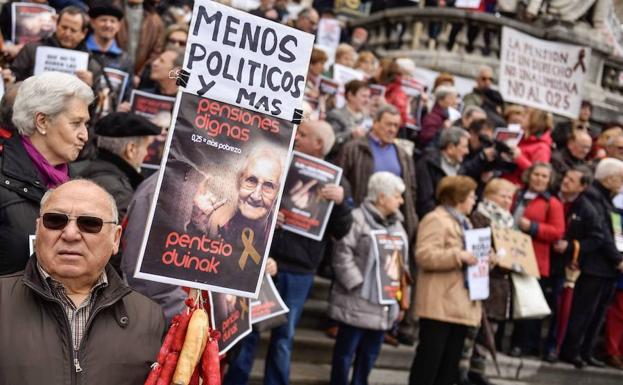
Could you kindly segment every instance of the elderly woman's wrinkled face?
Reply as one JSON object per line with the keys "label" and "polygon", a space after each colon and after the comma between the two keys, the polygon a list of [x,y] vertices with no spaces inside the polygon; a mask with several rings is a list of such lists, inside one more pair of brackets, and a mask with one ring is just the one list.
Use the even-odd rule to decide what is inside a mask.
{"label": "elderly woman's wrinkled face", "polygon": [[89,113],[87,103],[80,99],[72,97],[66,105],[65,110],[55,116],[47,117],[42,121],[38,121],[38,133],[43,136],[47,150],[45,155],[50,158],[48,161],[53,165],[70,162],[75,160],[86,143],[88,138],[88,133],[86,125],[89,120]]}
{"label": "elderly woman's wrinkled face", "polygon": [[489,200],[497,204],[498,206],[507,211],[510,211],[512,205],[513,199],[513,190],[509,189],[501,188],[499,191],[486,197]]}

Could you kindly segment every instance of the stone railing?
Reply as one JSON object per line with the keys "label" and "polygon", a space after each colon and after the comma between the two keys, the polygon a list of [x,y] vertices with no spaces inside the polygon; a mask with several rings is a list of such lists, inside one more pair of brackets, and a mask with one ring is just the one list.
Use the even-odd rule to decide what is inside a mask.
{"label": "stone railing", "polygon": [[467,77],[475,77],[480,65],[487,64],[495,69],[499,67],[500,40],[502,27],[507,26],[538,38],[591,47],[592,52],[584,95],[596,104],[595,117],[598,121],[612,120],[623,108],[623,58],[613,56],[614,49],[604,43],[601,32],[581,23],[573,24],[560,22],[553,19],[541,19],[528,23],[511,18],[497,15],[449,8],[422,8],[415,6],[388,10],[376,13],[364,18],[355,19],[350,22],[351,27],[363,27],[369,31],[369,47],[381,56],[400,57],[411,57],[417,65],[439,71],[445,71]]}

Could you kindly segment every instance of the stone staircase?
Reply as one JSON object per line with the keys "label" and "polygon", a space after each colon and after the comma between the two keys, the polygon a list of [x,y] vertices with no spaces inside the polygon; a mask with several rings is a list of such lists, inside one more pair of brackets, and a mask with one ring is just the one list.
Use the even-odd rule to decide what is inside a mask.
{"label": "stone staircase", "polygon": [[[291,385],[329,385],[330,365],[334,341],[323,333],[322,328],[326,320],[327,301],[330,285],[328,280],[316,277],[310,300],[306,304],[294,341],[291,372]],[[492,361],[489,357],[486,373],[494,385],[522,385],[526,384],[543,385],[623,385],[623,372],[612,369],[587,368],[578,370],[569,365],[561,363],[551,364],[532,358],[514,358],[498,353],[499,376]],[[404,385],[408,383],[409,370],[416,348],[402,345],[395,347],[384,344],[368,383],[372,385]],[[270,332],[263,332],[261,342],[251,376],[251,384],[258,385],[262,384],[265,357]]]}

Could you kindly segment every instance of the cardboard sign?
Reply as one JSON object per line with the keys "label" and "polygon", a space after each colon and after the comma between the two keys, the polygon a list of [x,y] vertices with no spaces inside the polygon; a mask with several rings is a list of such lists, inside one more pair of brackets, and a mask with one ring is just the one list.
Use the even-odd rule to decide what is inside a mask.
{"label": "cardboard sign", "polygon": [[223,355],[237,343],[252,331],[249,299],[229,294],[209,292],[210,310],[211,311],[210,318],[211,328],[220,331],[220,336],[218,340],[219,354]]}
{"label": "cardboard sign", "polygon": [[483,300],[489,298],[489,269],[491,246],[491,228],[482,228],[480,229],[465,230],[464,234],[465,240],[465,246],[467,251],[471,252],[478,261],[478,263],[467,268],[467,278],[470,300]]}
{"label": "cardboard sign", "polygon": [[316,44],[334,50],[338,46],[340,42],[341,30],[340,21],[336,19],[321,18],[318,23],[316,37]]}
{"label": "cardboard sign", "polygon": [[55,31],[56,23],[55,15],[56,13],[55,9],[47,5],[32,3],[15,2],[11,4],[12,10],[12,32],[11,41],[15,44],[25,44],[31,42],[37,42],[52,35]]}
{"label": "cardboard sign", "polygon": [[492,227],[492,233],[499,266],[517,272],[522,272],[535,277],[539,278],[540,275],[532,243],[530,236],[521,232],[515,230],[496,227]]}
{"label": "cardboard sign", "polygon": [[307,72],[314,40],[313,35],[208,0],[197,0],[194,4],[193,14],[184,62],[184,68],[190,75],[184,91],[291,121],[295,114],[295,109],[301,109]]}
{"label": "cardboard sign", "polygon": [[89,54],[87,52],[44,46],[39,46],[36,50],[35,64],[34,69],[34,75],[38,75],[47,71],[54,71],[66,73],[73,75],[77,71],[87,70],[89,58]]}
{"label": "cardboard sign", "polygon": [[268,274],[265,274],[257,300],[253,300],[251,303],[251,323],[254,324],[289,312],[289,309],[283,301],[277,289],[276,288],[272,279]]}
{"label": "cardboard sign", "polygon": [[591,48],[541,40],[507,27],[503,27],[502,33],[499,89],[506,102],[511,102],[537,108],[574,119],[578,117],[583,96],[583,86],[590,61]]}
{"label": "cardboard sign", "polygon": [[405,234],[397,232],[389,234],[386,230],[371,230],[372,241],[372,245],[376,262],[376,269],[377,285],[379,297],[379,303],[385,305],[396,304],[400,287],[400,282],[403,270],[407,266],[408,246],[408,242]]}
{"label": "cardboard sign", "polygon": [[295,151],[293,154],[285,184],[284,195],[280,207],[280,211],[285,217],[284,229],[315,240],[322,240],[333,206],[334,202],[323,199],[320,195],[320,191],[326,184],[339,184],[342,172],[341,168],[317,158]]}
{"label": "cardboard sign", "polygon": [[104,67],[102,77],[101,75],[96,85],[97,103],[95,109],[95,113],[98,118],[100,118],[116,110],[119,105],[123,100],[125,93],[129,77],[128,73],[114,68]]}
{"label": "cardboard sign", "polygon": [[277,216],[276,212],[283,187],[294,134],[293,125],[287,121],[180,91],[174,111],[174,124],[169,131],[155,195],[152,204],[135,276],[144,279],[249,297],[257,297],[261,283]]}
{"label": "cardboard sign", "polygon": [[143,169],[158,170],[161,162],[167,135],[172,119],[173,108],[175,103],[175,97],[163,96],[136,90],[132,90],[130,98],[131,111],[148,119],[162,129],[161,134],[152,142],[148,148],[146,157],[145,157],[141,166]]}

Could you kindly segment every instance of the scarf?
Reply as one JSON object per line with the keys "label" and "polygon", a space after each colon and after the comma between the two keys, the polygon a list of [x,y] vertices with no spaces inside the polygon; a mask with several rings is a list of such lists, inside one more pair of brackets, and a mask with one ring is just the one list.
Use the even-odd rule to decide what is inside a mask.
{"label": "scarf", "polygon": [[514,224],[514,219],[511,213],[504,209],[494,202],[489,200],[485,198],[479,203],[477,207],[477,211],[481,214],[490,219],[492,225],[497,226],[503,228],[513,228]]}
{"label": "scarf", "polygon": [[25,136],[21,136],[21,141],[30,159],[37,170],[43,184],[47,186],[47,188],[53,188],[65,182],[69,181],[70,178],[68,174],[68,165],[65,163],[55,166],[51,165],[45,158],[33,145],[29,138]]}

